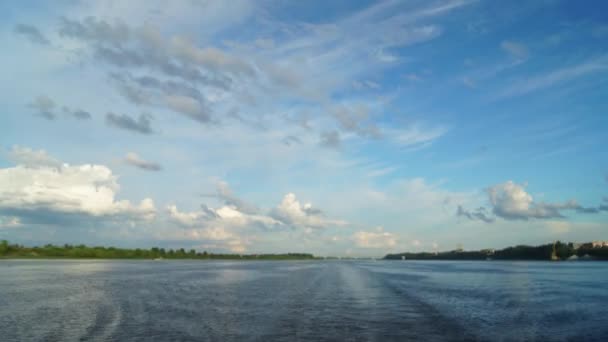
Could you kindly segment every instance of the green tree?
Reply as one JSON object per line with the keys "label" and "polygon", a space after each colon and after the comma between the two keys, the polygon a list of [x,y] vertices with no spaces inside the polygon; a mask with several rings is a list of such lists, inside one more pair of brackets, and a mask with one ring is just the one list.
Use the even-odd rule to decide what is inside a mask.
{"label": "green tree", "polygon": [[8,253],[8,242],[7,240],[3,240],[1,241],[0,242],[0,255],[4,255]]}

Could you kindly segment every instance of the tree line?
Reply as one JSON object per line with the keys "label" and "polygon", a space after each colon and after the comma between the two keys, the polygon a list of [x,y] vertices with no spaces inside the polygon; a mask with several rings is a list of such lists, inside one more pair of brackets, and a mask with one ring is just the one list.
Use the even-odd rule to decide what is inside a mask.
{"label": "tree line", "polygon": [[383,259],[392,260],[400,260],[404,259],[417,260],[486,260],[490,259],[495,260],[562,260],[573,259],[608,260],[608,247],[594,247],[592,243],[577,244],[557,241],[558,242],[535,246],[519,245],[497,250],[486,249],[475,251],[470,251],[456,250],[441,252],[422,252],[418,253],[408,252],[393,254],[387,254]]}
{"label": "tree line", "polygon": [[246,259],[279,260],[293,260],[312,259],[316,258],[311,254],[305,253],[265,254],[223,254],[203,252],[198,252],[194,249],[186,250],[182,248],[178,249],[168,249],[155,247],[148,249],[144,249],[138,248],[132,249],[112,247],[77,245],[66,244],[62,246],[50,244],[42,246],[27,247],[19,244],[10,244],[6,239],[0,242],[0,257],[9,258],[70,258],[113,259],[219,259],[227,260]]}

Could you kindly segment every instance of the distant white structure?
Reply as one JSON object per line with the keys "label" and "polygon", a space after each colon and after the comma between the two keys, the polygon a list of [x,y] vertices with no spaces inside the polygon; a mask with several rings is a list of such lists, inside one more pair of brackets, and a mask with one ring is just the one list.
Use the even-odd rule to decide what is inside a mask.
{"label": "distant white structure", "polygon": [[591,243],[593,248],[595,248],[608,247],[608,241],[594,241]]}

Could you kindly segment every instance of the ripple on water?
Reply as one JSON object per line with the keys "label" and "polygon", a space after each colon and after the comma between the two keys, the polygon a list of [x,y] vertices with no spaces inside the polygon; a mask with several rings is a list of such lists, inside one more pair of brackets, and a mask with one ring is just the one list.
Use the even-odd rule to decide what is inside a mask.
{"label": "ripple on water", "polygon": [[586,264],[580,271],[573,267],[556,267],[552,264],[395,262],[162,262],[97,261],[84,263],[60,261],[11,261],[0,265],[0,329],[3,341],[44,340],[53,341],[76,340],[99,341],[114,340],[157,341],[177,340],[244,341],[282,341],[305,340],[323,341],[484,340],[600,340],[607,331],[606,325],[608,295],[602,288],[608,278],[607,266]]}

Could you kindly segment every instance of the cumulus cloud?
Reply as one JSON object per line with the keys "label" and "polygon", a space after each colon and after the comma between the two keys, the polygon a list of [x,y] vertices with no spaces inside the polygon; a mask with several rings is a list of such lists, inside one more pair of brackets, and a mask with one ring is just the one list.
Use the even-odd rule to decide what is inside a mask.
{"label": "cumulus cloud", "polygon": [[220,181],[216,185],[216,193],[204,196],[220,199],[223,203],[221,207],[213,209],[203,205],[200,210],[188,213],[183,213],[172,207],[167,210],[174,220],[185,226],[203,225],[210,222],[221,225],[226,228],[245,227],[256,227],[264,230],[289,227],[295,229],[308,230],[325,228],[346,225],[345,221],[327,218],[322,211],[308,203],[301,204],[293,193],[288,193],[278,205],[270,210],[263,210],[235,195],[226,182]]}
{"label": "cumulus cloud", "polygon": [[244,252],[248,244],[248,240],[244,235],[246,231],[261,227],[266,228],[282,225],[281,223],[270,217],[264,215],[250,214],[239,211],[235,206],[225,205],[215,209],[202,205],[199,210],[191,212],[182,212],[174,205],[167,206],[167,212],[171,221],[179,225],[183,229],[166,232],[161,236],[164,239],[210,242],[221,249],[226,249],[232,252]]}
{"label": "cumulus cloud", "polygon": [[398,239],[395,235],[389,232],[384,231],[384,227],[378,226],[372,231],[359,231],[354,233],[352,237],[355,243],[355,245],[362,248],[389,249],[395,247],[397,244]]}
{"label": "cumulus cloud", "polygon": [[128,152],[124,159],[124,162],[128,164],[147,171],[160,171],[162,168],[160,164],[153,162],[147,161],[143,159],[135,153],[132,152]]}
{"label": "cumulus cloud", "polygon": [[153,133],[151,125],[151,116],[147,114],[140,114],[138,118],[136,119],[124,114],[115,114],[111,112],[107,113],[105,118],[108,125],[125,130],[126,130],[143,134],[149,134]]}
{"label": "cumulus cloud", "polygon": [[47,96],[43,95],[38,95],[28,106],[33,109],[36,110],[36,114],[48,120],[54,120],[56,117],[54,110],[56,106],[55,102]]}
{"label": "cumulus cloud", "polygon": [[467,210],[461,205],[458,206],[456,213],[457,217],[464,217],[470,220],[479,220],[488,223],[492,223],[498,218],[509,220],[549,219],[560,218],[566,218],[564,212],[568,211],[580,214],[598,214],[604,211],[608,211],[608,207],[605,202],[595,207],[585,207],[581,205],[574,199],[561,203],[540,202],[534,201],[533,197],[525,190],[525,185],[517,184],[512,181],[508,181],[504,183],[497,184],[486,189],[491,211],[482,206],[474,210]]}
{"label": "cumulus cloud", "polygon": [[221,227],[225,229],[260,227],[270,227],[274,225],[280,225],[281,223],[271,217],[263,215],[251,214],[244,213],[233,206],[225,205],[215,209],[202,205],[198,211],[190,212],[180,212],[175,205],[170,205],[167,209],[171,219],[185,227]]}
{"label": "cumulus cloud", "polygon": [[39,29],[33,26],[25,24],[17,24],[14,28],[14,32],[27,38],[33,43],[44,45],[50,44],[49,40],[41,33]]}
{"label": "cumulus cloud", "polygon": [[[193,227],[201,223],[202,219],[207,217],[205,210],[201,211],[187,212],[180,212],[176,205],[169,205],[167,208],[167,212],[172,220],[182,226],[187,227]],[[215,218],[215,216],[212,217]]]}
{"label": "cumulus cloud", "polygon": [[[564,211],[572,211],[582,214],[596,214],[606,210],[605,206],[601,205],[597,207],[585,207],[579,204],[574,199],[561,203],[535,202],[530,194],[526,192],[525,185],[516,184],[512,181],[508,181],[504,183],[497,184],[486,189],[493,214],[498,217],[508,220],[521,220],[538,219],[565,218]],[[480,220],[491,224],[496,219],[490,215],[484,206],[473,211],[469,211],[458,205],[457,216],[464,217],[473,220]]]}
{"label": "cumulus cloud", "polygon": [[284,197],[280,204],[271,211],[271,216],[281,222],[292,227],[317,228],[326,228],[330,226],[341,226],[346,224],[345,221],[329,219],[325,218],[321,210],[312,207],[310,203],[301,204],[293,193],[287,193]]}
{"label": "cumulus cloud", "polygon": [[573,200],[563,203],[535,203],[531,195],[526,192],[524,186],[509,181],[505,183],[494,185],[486,190],[488,194],[490,203],[493,207],[493,213],[498,216],[508,220],[527,220],[531,218],[558,218],[565,217],[561,214],[561,210],[576,209],[581,207]]}
{"label": "cumulus cloud", "polygon": [[73,166],[63,163],[60,169],[56,167],[57,162],[43,151],[33,151],[28,149],[18,148],[13,150],[13,154],[17,166],[0,169],[0,214],[17,217],[23,222],[47,223],[57,219],[70,217],[97,218],[115,218],[120,217],[132,220],[143,220],[152,219],[155,215],[156,210],[152,200],[147,197],[137,206],[126,200],[116,200],[116,194],[119,188],[117,178],[108,167],[101,165],[82,164]]}

